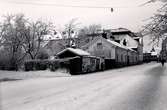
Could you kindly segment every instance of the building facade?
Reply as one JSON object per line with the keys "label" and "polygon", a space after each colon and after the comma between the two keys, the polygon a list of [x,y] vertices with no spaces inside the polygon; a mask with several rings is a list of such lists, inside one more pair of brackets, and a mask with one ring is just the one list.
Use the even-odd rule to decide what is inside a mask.
{"label": "building facade", "polygon": [[160,57],[163,59],[167,60],[167,37],[163,40],[162,45],[162,49],[160,53]]}
{"label": "building facade", "polygon": [[81,48],[85,50],[86,51],[87,51],[92,55],[103,58],[105,61],[105,68],[108,69],[115,67],[124,66],[138,63],[139,62],[138,53],[134,50],[132,50],[132,49],[122,45],[112,40],[104,38],[101,36],[96,38],[86,45],[82,47]]}

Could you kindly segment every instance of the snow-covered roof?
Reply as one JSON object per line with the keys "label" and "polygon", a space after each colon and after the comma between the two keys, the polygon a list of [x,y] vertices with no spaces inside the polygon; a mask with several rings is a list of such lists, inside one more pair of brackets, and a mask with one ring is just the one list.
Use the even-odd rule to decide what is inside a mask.
{"label": "snow-covered roof", "polygon": [[136,36],[138,37],[133,37],[133,39],[140,39],[142,37],[140,37]]}
{"label": "snow-covered roof", "polygon": [[139,33],[134,33],[135,36],[133,37],[139,37],[139,38],[143,36],[142,34],[138,32]]}
{"label": "snow-covered roof", "polygon": [[157,56],[158,54],[158,52],[151,52],[152,57],[153,56]]}
{"label": "snow-covered roof", "polygon": [[134,50],[128,47],[122,45],[114,41],[107,39],[108,42],[118,47],[128,50],[134,51]]}
{"label": "snow-covered roof", "polygon": [[114,41],[107,39],[108,42],[118,47],[126,49],[128,48]]}
{"label": "snow-covered roof", "polygon": [[44,40],[51,40],[62,39],[62,35],[60,34],[53,35],[49,34],[44,36]]}
{"label": "snow-covered roof", "polygon": [[112,34],[113,33],[124,32],[129,32],[131,31],[125,28],[119,28],[117,29],[111,29]]}
{"label": "snow-covered roof", "polygon": [[100,37],[95,37],[97,38],[93,39],[93,41],[92,41],[87,44],[81,47],[83,48],[83,49],[87,47],[88,47],[94,43],[92,42],[95,42],[100,39],[104,39],[102,40],[106,41],[111,44],[118,47],[123,48],[127,50],[135,51],[136,53],[136,51],[129,47],[127,47],[123,45],[121,45],[121,44],[116,42],[109,39],[107,39]]}
{"label": "snow-covered roof", "polygon": [[76,48],[78,49],[74,48],[67,48],[57,54],[58,55],[59,55],[65,52],[65,51],[69,51],[77,55],[82,56],[87,56],[91,54],[83,50]]}

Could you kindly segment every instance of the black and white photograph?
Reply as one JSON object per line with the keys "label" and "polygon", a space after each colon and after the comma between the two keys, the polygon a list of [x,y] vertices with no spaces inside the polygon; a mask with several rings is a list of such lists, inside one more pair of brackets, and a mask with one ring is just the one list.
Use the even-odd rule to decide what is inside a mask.
{"label": "black and white photograph", "polygon": [[167,0],[0,0],[0,110],[167,110],[167,22]]}

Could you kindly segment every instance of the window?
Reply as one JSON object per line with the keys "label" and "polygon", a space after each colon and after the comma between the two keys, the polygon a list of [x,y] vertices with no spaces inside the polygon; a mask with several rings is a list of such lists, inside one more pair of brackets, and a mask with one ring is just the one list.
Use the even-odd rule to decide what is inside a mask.
{"label": "window", "polygon": [[95,59],[91,58],[93,59],[90,59],[91,64],[95,64]]}
{"label": "window", "polygon": [[123,45],[125,45],[126,47],[127,43],[125,38],[123,41]]}
{"label": "window", "polygon": [[102,43],[97,43],[97,49],[102,49],[103,48]]}
{"label": "window", "polygon": [[102,33],[102,37],[106,39],[107,39],[107,33]]}

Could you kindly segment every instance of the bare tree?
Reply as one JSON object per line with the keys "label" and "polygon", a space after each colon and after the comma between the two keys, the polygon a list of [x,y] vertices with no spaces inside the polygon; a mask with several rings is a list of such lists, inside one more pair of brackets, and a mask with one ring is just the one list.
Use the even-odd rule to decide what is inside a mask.
{"label": "bare tree", "polygon": [[21,33],[22,31],[22,29],[24,29],[26,25],[26,20],[23,14],[18,14],[16,15],[9,15],[5,16],[5,20],[4,21],[1,25],[1,33],[0,31],[1,45],[5,50],[5,52],[7,52],[9,56],[10,62],[10,66],[11,68],[9,69],[17,69],[17,67],[19,63],[24,57],[24,55],[22,53],[21,46],[23,42],[23,37]]}
{"label": "bare tree", "polygon": [[4,25],[0,24],[0,49],[3,45],[2,46],[3,41],[2,35],[3,33],[3,26]]}
{"label": "bare tree", "polygon": [[44,35],[50,32],[50,29],[51,31],[53,27],[52,23],[46,23],[42,21],[31,22],[27,19],[25,17],[23,14],[18,14],[14,15],[7,15],[2,23],[1,22],[0,29],[0,46],[2,49],[2,46],[4,51],[9,54],[10,64],[13,69],[17,69],[18,64],[24,60],[25,56],[29,56],[32,59],[36,59],[37,56],[40,52],[41,47],[42,49],[43,39]]}
{"label": "bare tree", "polygon": [[[86,35],[92,35],[93,37],[94,34],[98,34],[100,31],[101,33],[102,27],[100,24],[92,24],[88,26],[86,26],[83,28],[79,30],[78,36],[80,40],[83,39],[81,40],[85,39],[86,41],[86,38],[84,38],[88,36]],[[93,38],[92,37],[92,39],[93,39]]]}
{"label": "bare tree", "polygon": [[26,54],[27,53],[30,57],[32,59],[36,59],[37,56],[39,52],[42,47],[43,39],[44,35],[48,34],[52,28],[53,27],[52,23],[46,23],[41,21],[37,21],[35,22],[29,23],[29,24],[23,32],[22,30],[22,33],[24,37],[24,42],[22,46]]}
{"label": "bare tree", "polygon": [[86,26],[80,29],[78,35],[78,39],[80,43],[79,42],[78,47],[80,47],[88,43],[96,37],[99,33],[100,31],[101,33],[102,27],[100,24],[92,24],[88,26]]}
{"label": "bare tree", "polygon": [[64,33],[68,35],[63,39],[66,39],[67,41],[67,47],[71,47],[72,45],[71,41],[72,42],[74,42],[74,38],[75,40],[74,36],[71,35],[75,33],[75,32],[78,28],[78,25],[81,23],[78,23],[76,18],[71,20],[70,21],[70,22],[65,25],[65,29]]}
{"label": "bare tree", "polygon": [[89,26],[88,29],[88,34],[94,34],[99,32],[100,31],[101,31],[102,26],[99,24],[93,24]]}
{"label": "bare tree", "polygon": [[152,3],[159,1],[164,2],[164,3],[167,2],[166,0],[148,0],[148,1],[140,5],[141,6],[142,6]]}
{"label": "bare tree", "polygon": [[144,30],[142,31],[143,35],[151,35],[151,38],[152,42],[150,43],[159,44],[160,40],[164,39],[167,35],[167,3],[165,3],[162,8],[160,8],[156,14],[152,17],[150,18],[150,22],[146,25],[144,26]]}
{"label": "bare tree", "polygon": [[99,24],[92,24],[88,26],[83,27],[85,28],[80,29],[80,33],[78,33],[82,35],[83,33],[84,35],[88,34],[92,34],[99,33],[100,30],[101,32],[102,26]]}

